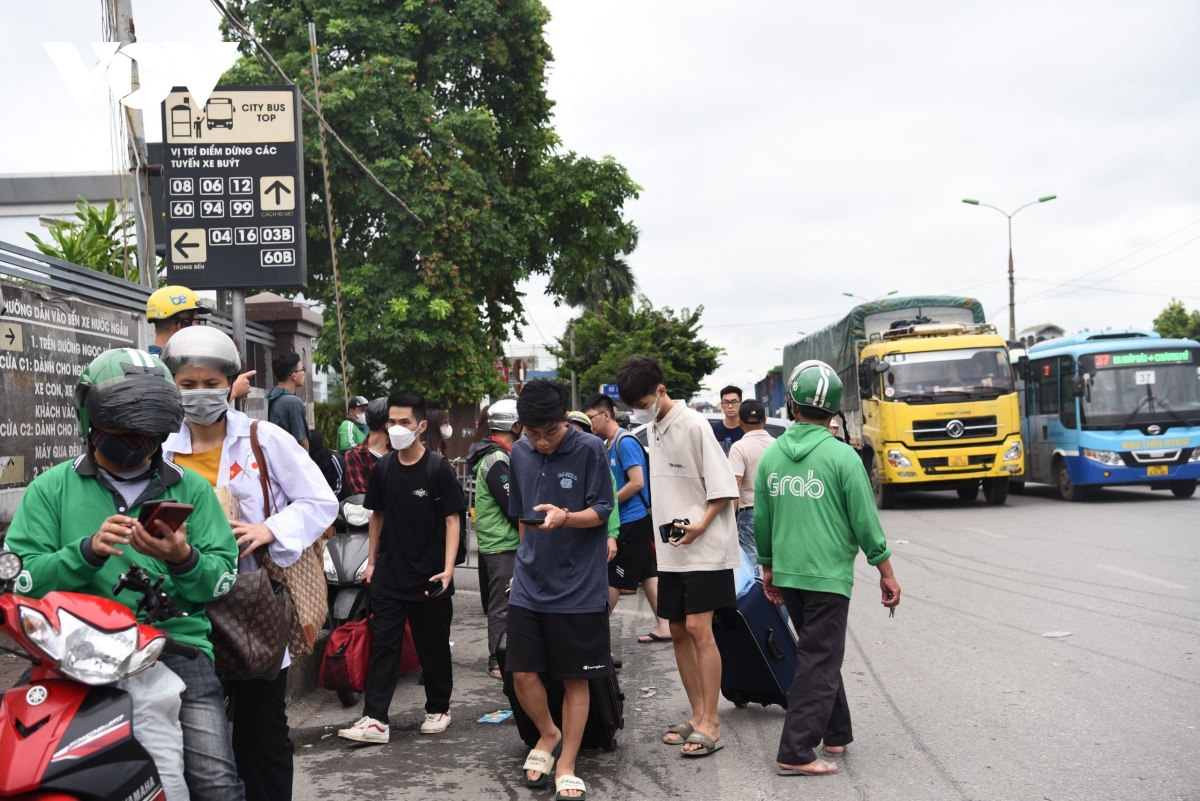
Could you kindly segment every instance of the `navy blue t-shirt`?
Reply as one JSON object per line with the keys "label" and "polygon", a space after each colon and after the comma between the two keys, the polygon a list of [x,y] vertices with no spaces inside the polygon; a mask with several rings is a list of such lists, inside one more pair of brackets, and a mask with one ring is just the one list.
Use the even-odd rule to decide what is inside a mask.
{"label": "navy blue t-shirt", "polygon": [[739,426],[731,429],[726,427],[723,419],[719,420],[711,421],[711,426],[716,437],[727,457],[733,444],[741,439],[744,435],[744,430]]}
{"label": "navy blue t-shirt", "polygon": [[510,604],[540,612],[575,614],[606,611],[608,601],[607,520],[616,505],[606,449],[601,439],[568,426],[567,434],[557,451],[546,455],[537,452],[529,441],[523,438],[514,443],[511,452],[510,515],[525,518],[543,518],[545,513],[533,509],[540,504],[552,504],[577,513],[591,507],[600,515],[601,525],[583,529],[573,527],[549,530],[526,528],[523,540],[516,554]]}

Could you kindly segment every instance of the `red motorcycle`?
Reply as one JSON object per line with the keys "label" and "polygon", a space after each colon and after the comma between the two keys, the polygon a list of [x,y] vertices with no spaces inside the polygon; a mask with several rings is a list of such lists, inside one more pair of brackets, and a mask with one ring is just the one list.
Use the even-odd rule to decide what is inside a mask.
{"label": "red motorcycle", "polygon": [[[0,799],[16,798],[25,801],[67,801],[91,799],[130,801],[161,801],[166,796],[154,760],[133,735],[133,703],[129,694],[110,685],[150,668],[164,652],[194,658],[199,652],[192,646],[177,643],[156,627],[139,623],[133,611],[116,601],[80,593],[52,592],[39,600],[12,594],[13,584],[22,571],[21,558],[12,552],[1,551],[0,562],[0,629],[34,664],[29,682],[7,690],[0,705]],[[180,614],[171,598],[161,588],[163,578],[153,583],[145,570],[135,565],[118,580],[113,595],[127,589],[144,595],[137,607],[154,623]]]}

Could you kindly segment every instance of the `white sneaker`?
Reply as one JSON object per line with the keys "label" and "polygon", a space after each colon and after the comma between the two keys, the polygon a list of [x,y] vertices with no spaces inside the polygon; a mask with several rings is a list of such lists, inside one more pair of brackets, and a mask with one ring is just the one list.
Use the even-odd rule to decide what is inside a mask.
{"label": "white sneaker", "polygon": [[389,726],[365,715],[350,728],[339,730],[338,737],[361,742],[385,744],[389,742]]}
{"label": "white sneaker", "polygon": [[437,734],[445,731],[451,723],[451,714],[448,712],[437,714],[426,714],[425,719],[420,728],[421,734]]}

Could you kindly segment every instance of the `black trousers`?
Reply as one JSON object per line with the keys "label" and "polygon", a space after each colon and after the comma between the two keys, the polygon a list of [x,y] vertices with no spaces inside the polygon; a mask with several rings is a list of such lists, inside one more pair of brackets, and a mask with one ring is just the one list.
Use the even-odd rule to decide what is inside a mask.
{"label": "black trousers", "polygon": [[415,648],[422,667],[425,685],[426,713],[435,714],[448,712],[453,685],[451,652],[449,641],[453,610],[451,597],[429,601],[405,601],[373,594],[371,598],[373,640],[365,694],[364,715],[387,724],[389,708],[397,682],[403,643],[404,623],[410,622]]}
{"label": "black trousers", "polygon": [[292,798],[294,746],[290,738],[288,721],[285,708],[288,669],[283,669],[275,680],[228,681],[224,683],[226,695],[232,705],[233,721],[232,744],[238,775],[245,787],[247,801],[288,801]]}
{"label": "black trousers", "polygon": [[791,765],[808,764],[816,759],[814,748],[821,742],[831,746],[844,746],[853,741],[850,712],[840,671],[844,657],[849,598],[838,594],[781,588],[787,609],[797,632],[797,671],[788,696],[788,705],[777,757],[778,762]]}

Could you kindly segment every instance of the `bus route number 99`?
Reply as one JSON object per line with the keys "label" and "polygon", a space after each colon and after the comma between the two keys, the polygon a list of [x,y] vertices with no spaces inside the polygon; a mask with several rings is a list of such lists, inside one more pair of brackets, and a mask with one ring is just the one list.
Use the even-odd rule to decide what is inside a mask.
{"label": "bus route number 99", "polygon": [[261,259],[260,263],[262,267],[268,267],[291,266],[295,264],[295,251],[292,249],[265,249],[261,251]]}

